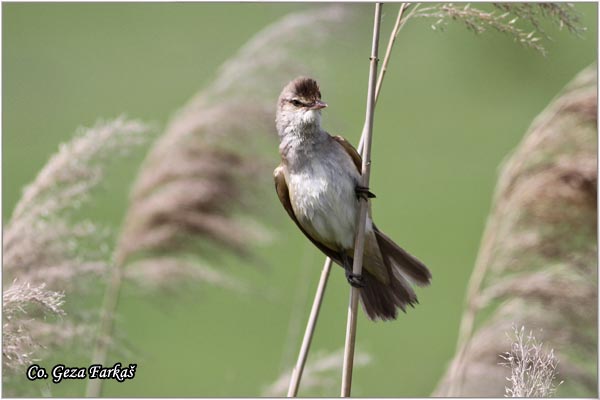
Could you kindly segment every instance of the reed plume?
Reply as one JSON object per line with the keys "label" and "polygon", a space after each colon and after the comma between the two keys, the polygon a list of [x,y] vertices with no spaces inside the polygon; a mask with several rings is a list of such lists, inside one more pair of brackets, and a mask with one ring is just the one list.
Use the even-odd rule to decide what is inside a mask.
{"label": "reed plume", "polygon": [[3,365],[12,370],[19,369],[25,364],[42,356],[42,350],[49,350],[65,344],[89,331],[87,324],[74,315],[66,315],[63,307],[73,294],[85,287],[83,283],[91,277],[104,277],[110,266],[110,253],[104,242],[109,232],[92,221],[78,219],[77,212],[91,197],[92,193],[104,179],[108,163],[117,156],[124,156],[134,148],[144,143],[149,127],[139,122],[121,117],[111,121],[99,123],[93,127],[80,129],[72,140],[60,146],[59,151],[51,157],[31,184],[26,187],[9,221],[4,228],[3,253],[4,281],[13,283],[3,288]]}
{"label": "reed plume", "polygon": [[29,283],[19,283],[15,281],[3,291],[3,343],[2,347],[3,361],[3,367],[13,370],[17,370],[35,360],[34,354],[42,345],[32,337],[35,331],[28,329],[27,323],[31,318],[51,316],[61,316],[65,314],[63,308],[64,294],[46,289],[44,284],[34,286]]}
{"label": "reed plume", "polygon": [[557,386],[563,382],[556,383],[558,360],[555,355],[553,349],[545,350],[543,343],[538,341],[531,331],[526,336],[524,325],[519,329],[513,325],[513,331],[508,335],[511,342],[510,351],[500,355],[504,362],[499,363],[504,366],[510,368],[511,374],[507,379],[511,385],[505,387],[506,397],[517,397],[521,398],[526,397],[552,397],[556,392]]}
{"label": "reed plume", "polygon": [[469,3],[463,4],[445,3],[429,4],[415,3],[411,12],[406,15],[407,20],[413,17],[433,19],[432,30],[443,30],[452,21],[463,25],[472,32],[479,34],[492,30],[505,34],[521,45],[535,50],[546,56],[546,50],[541,39],[550,39],[541,25],[546,20],[555,24],[561,29],[565,28],[571,32],[579,35],[584,32],[585,28],[580,26],[580,18],[573,5],[569,3],[492,3],[496,10],[488,11]]}
{"label": "reed plume", "polygon": [[145,143],[144,135],[150,128],[138,121],[130,121],[122,117],[112,121],[98,124],[90,129],[81,128],[70,142],[61,145],[58,152],[52,156],[31,184],[25,188],[8,224],[4,228],[3,253],[3,272],[9,277],[36,284],[44,283],[53,289],[67,289],[73,285],[78,277],[104,274],[108,268],[107,259],[110,254],[109,248],[105,244],[109,231],[92,221],[75,218],[75,214],[90,198],[91,192],[103,181],[108,162],[118,156],[126,156],[131,149]]}
{"label": "reed plume", "polygon": [[556,370],[564,380],[561,391],[588,397],[597,397],[597,308],[598,300],[597,267],[597,74],[595,65],[581,72],[535,120],[521,143],[503,166],[467,295],[466,309],[462,318],[456,355],[434,396],[502,396],[505,392],[506,371],[498,364],[504,351],[502,336],[513,325],[524,326],[540,332],[539,339],[551,346],[560,362]]}

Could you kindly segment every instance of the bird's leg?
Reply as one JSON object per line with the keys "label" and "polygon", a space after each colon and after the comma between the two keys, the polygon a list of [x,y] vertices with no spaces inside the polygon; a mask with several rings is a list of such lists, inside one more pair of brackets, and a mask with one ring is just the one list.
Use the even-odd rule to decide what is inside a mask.
{"label": "bird's leg", "polygon": [[377,196],[371,192],[368,187],[365,187],[358,185],[355,187],[355,191],[357,199],[363,198],[361,199],[367,200],[370,198],[374,198]]}
{"label": "bird's leg", "polygon": [[348,282],[351,286],[358,288],[362,288],[365,286],[364,281],[362,275],[358,275],[353,273],[352,267],[352,263],[350,261],[350,257],[346,253],[342,253],[341,256],[342,261],[345,271],[345,275]]}

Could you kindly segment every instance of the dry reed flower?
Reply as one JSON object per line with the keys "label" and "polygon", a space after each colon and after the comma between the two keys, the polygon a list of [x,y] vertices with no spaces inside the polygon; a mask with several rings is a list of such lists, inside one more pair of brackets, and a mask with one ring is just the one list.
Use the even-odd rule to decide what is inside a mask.
{"label": "dry reed flower", "polygon": [[467,305],[462,318],[456,356],[434,395],[438,396],[497,397],[505,393],[504,370],[498,363],[498,355],[505,351],[499,347],[501,333],[509,330],[512,324],[529,326],[543,333],[543,340],[551,346],[560,360],[560,374],[566,381],[561,390],[591,397],[597,397],[596,358],[589,356],[597,353],[597,307],[598,303],[597,268],[597,73],[594,65],[580,73],[564,90],[534,121],[520,144],[504,164],[496,187],[493,206],[486,227],[467,295]]}
{"label": "dry reed flower", "polygon": [[579,16],[571,3],[493,3],[500,12],[492,11],[485,11],[470,4],[459,5],[452,3],[442,3],[421,7],[421,3],[417,3],[407,17],[427,18],[436,19],[431,26],[434,30],[443,30],[450,20],[463,24],[477,35],[492,29],[507,35],[520,44],[533,49],[545,55],[547,51],[541,43],[541,38],[550,39],[542,28],[541,23],[545,19],[556,23],[561,29],[565,27],[572,33],[580,34],[586,29],[579,26]]}
{"label": "dry reed flower", "polygon": [[75,284],[74,277],[101,274],[107,269],[108,248],[104,243],[109,231],[90,221],[73,221],[73,215],[90,197],[90,193],[103,179],[107,162],[116,156],[124,156],[134,147],[145,143],[144,135],[149,129],[145,124],[120,117],[113,121],[98,124],[90,129],[80,129],[72,141],[61,145],[58,152],[53,155],[31,184],[24,189],[23,195],[17,204],[10,220],[4,229],[3,252],[3,271],[10,277],[33,283],[46,283],[50,288],[63,289]]}
{"label": "dry reed flower", "polygon": [[[107,229],[101,228],[92,222],[76,220],[74,214],[90,197],[91,191],[97,187],[104,177],[107,163],[117,156],[126,155],[133,148],[145,142],[145,135],[149,129],[145,124],[120,117],[112,121],[99,123],[92,128],[80,129],[72,140],[60,146],[59,151],[51,157],[31,184],[26,187],[4,231],[3,250],[3,271],[6,279],[14,279],[13,284],[3,290],[3,363],[12,370],[33,360],[34,354],[43,348],[47,349],[71,343],[73,339],[89,331],[88,326],[76,316],[67,319],[62,307],[65,300],[62,290],[70,290],[69,294],[82,288],[82,280],[91,276],[103,275],[109,267],[109,248],[103,242],[108,235]],[[52,315],[61,317],[58,321],[41,318]]]}
{"label": "dry reed flower", "polygon": [[552,397],[556,392],[557,386],[564,382],[555,383],[557,372],[557,368],[559,360],[555,357],[553,349],[546,351],[543,348],[543,343],[538,341],[531,331],[526,337],[524,325],[519,330],[515,325],[511,334],[506,333],[512,343],[510,351],[500,355],[505,361],[500,364],[511,369],[511,374],[506,379],[510,382],[511,386],[505,388],[506,392],[506,397]]}
{"label": "dry reed flower", "polygon": [[516,2],[514,3],[493,3],[494,6],[500,10],[514,15],[521,19],[528,21],[536,30],[539,33],[547,37],[545,32],[541,25],[541,20],[545,18],[552,22],[561,29],[565,28],[571,32],[578,35],[584,32],[586,28],[579,25],[580,21],[580,14],[576,11],[573,3],[563,2],[542,2],[538,3]]}
{"label": "dry reed flower", "polygon": [[[339,377],[333,377],[330,375],[339,373],[339,368],[343,360],[343,349],[329,353],[314,354],[315,360],[307,363],[305,367],[302,379],[302,390],[314,390],[319,389],[322,391],[329,390],[338,385]],[[263,391],[263,396],[270,397],[286,396],[291,375],[291,369],[284,373],[274,382]],[[369,364],[372,359],[370,355],[362,352],[355,353],[354,364],[355,367],[361,367]]]}
{"label": "dry reed flower", "polygon": [[33,286],[27,282],[14,281],[11,285],[3,291],[3,344],[2,348],[3,356],[3,367],[14,370],[33,361],[33,355],[38,350],[40,345],[32,336],[33,332],[24,325],[32,318],[51,315],[56,316],[63,316],[64,294],[46,289],[44,284]]}

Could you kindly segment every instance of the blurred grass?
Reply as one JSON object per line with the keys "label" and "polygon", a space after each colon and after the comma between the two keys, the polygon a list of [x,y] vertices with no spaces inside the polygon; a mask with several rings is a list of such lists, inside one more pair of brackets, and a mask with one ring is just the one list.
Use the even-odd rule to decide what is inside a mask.
{"label": "blurred grass", "polygon": [[[477,251],[501,160],[518,142],[533,119],[572,76],[597,58],[596,4],[577,4],[588,30],[583,39],[550,28],[549,57],[545,58],[499,34],[474,35],[460,26],[449,25],[444,33],[431,31],[425,21],[411,21],[399,35],[376,114],[371,187],[378,196],[373,205],[379,227],[432,268],[433,286],[419,291],[420,305],[393,323],[370,323],[360,316],[357,345],[375,358],[369,367],[356,371],[353,394],[376,397],[417,397],[430,395],[453,353],[464,292]],[[3,8],[3,219],[8,219],[24,185],[31,181],[60,143],[70,138],[76,127],[124,113],[164,125],[170,116],[215,75],[215,69],[259,29],[290,11],[310,7],[304,4],[200,4],[186,3],[118,4],[4,3]],[[125,291],[120,304],[118,326],[136,354],[112,357],[116,361],[138,364],[136,379],[124,383],[108,382],[106,396],[255,396],[280,373],[290,315],[295,297],[304,298],[300,326],[304,324],[323,259],[294,228],[276,202],[275,193],[267,193],[279,234],[273,243],[258,250],[266,265],[258,267],[227,257],[225,269],[250,281],[257,293],[244,295],[206,286],[185,295],[142,296],[137,291]],[[371,7],[358,6],[365,15],[356,27],[360,42],[340,40],[329,54],[330,72],[319,78],[323,96],[330,106],[324,114],[324,125],[331,133],[344,135],[356,144],[362,126],[372,18]],[[142,154],[116,165],[103,191],[96,196],[88,214],[116,228],[126,210],[128,187],[135,176]],[[314,349],[335,350],[343,346],[348,289],[340,269],[334,270],[314,342]],[[74,381],[48,386],[54,396],[81,396],[84,383]],[[55,362],[87,365],[86,357],[61,355],[41,363],[49,367]],[[383,35],[385,39],[395,19],[396,5],[385,5]],[[290,352],[295,358],[300,333]],[[277,162],[277,149],[273,142],[273,164]],[[309,288],[304,297],[295,292]]]}

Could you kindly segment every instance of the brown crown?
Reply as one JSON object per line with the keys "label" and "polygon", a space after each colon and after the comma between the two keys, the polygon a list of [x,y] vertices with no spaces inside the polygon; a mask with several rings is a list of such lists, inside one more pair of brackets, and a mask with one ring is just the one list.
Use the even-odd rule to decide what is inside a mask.
{"label": "brown crown", "polygon": [[289,86],[295,94],[305,99],[310,100],[321,100],[321,95],[318,84],[314,79],[304,77],[300,77],[293,80],[289,85]]}

